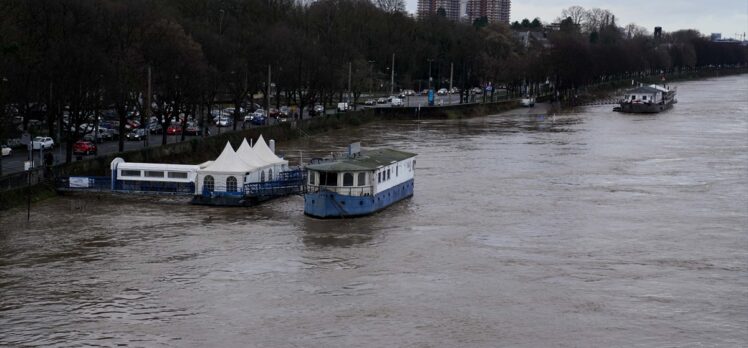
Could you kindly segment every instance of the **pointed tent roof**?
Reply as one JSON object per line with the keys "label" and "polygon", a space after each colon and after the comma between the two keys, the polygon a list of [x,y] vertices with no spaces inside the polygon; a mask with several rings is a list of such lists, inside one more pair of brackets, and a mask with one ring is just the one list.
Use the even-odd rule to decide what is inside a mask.
{"label": "pointed tent roof", "polygon": [[251,170],[250,166],[240,158],[231,146],[228,141],[225,148],[216,160],[208,166],[199,170],[202,172],[208,172],[243,173]]}
{"label": "pointed tent roof", "polygon": [[239,157],[240,157],[242,161],[253,167],[263,167],[268,165],[268,163],[259,158],[255,152],[249,144],[245,137],[236,152]]}
{"label": "pointed tent roof", "polygon": [[253,148],[256,155],[262,160],[270,164],[285,164],[289,162],[280,158],[276,155],[273,152],[267,145],[262,135],[260,135],[258,139]]}

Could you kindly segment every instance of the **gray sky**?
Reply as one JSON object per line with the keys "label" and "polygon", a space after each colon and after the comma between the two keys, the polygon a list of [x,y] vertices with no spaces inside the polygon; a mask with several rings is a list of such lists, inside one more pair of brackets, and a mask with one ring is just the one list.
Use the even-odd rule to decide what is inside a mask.
{"label": "gray sky", "polygon": [[[748,33],[748,0],[628,0],[624,1],[600,0],[512,0],[511,21],[539,17],[544,22],[552,22],[558,17],[563,9],[576,5],[589,9],[597,7],[611,11],[616,17],[619,25],[625,25],[632,22],[645,27],[651,32],[655,26],[662,26],[664,31],[673,31],[681,29],[696,29],[707,35],[714,32],[721,32],[723,37],[734,37],[736,33]],[[406,0],[407,10],[412,13],[416,12],[417,0]]]}

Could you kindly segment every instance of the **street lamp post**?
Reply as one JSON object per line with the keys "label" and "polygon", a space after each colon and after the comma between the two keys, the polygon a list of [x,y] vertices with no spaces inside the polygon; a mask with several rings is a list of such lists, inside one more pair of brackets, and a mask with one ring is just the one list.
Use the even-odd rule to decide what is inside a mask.
{"label": "street lamp post", "polygon": [[429,66],[428,83],[428,89],[431,90],[432,88],[432,63],[434,60],[429,58],[429,59],[426,60],[429,62]]}

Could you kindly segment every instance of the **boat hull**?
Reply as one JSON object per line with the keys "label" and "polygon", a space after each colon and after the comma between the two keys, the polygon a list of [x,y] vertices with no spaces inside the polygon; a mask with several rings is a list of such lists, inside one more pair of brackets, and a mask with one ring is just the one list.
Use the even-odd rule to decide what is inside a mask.
{"label": "boat hull", "polygon": [[372,196],[354,196],[344,195],[329,191],[323,191],[305,194],[304,213],[309,216],[320,218],[343,218],[365,216],[379,211],[399,201],[412,196],[414,191],[414,180],[412,179]]}
{"label": "boat hull", "polygon": [[658,113],[672,108],[673,103],[656,104],[634,103],[621,103],[619,112],[632,113]]}

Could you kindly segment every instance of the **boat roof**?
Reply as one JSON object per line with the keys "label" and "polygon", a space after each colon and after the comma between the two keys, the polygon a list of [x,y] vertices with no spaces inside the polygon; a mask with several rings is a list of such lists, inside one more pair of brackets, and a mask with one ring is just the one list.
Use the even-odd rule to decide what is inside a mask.
{"label": "boat roof", "polygon": [[627,93],[632,94],[633,94],[656,93],[661,91],[660,90],[654,87],[648,86],[643,86],[627,91]]}
{"label": "boat roof", "polygon": [[388,165],[392,163],[415,157],[417,154],[402,151],[384,148],[386,149],[369,150],[360,152],[360,154],[354,157],[347,157],[327,162],[317,164],[307,165],[306,168],[311,170],[337,172],[344,171],[361,171],[374,170],[382,166]]}
{"label": "boat roof", "polygon": [[128,170],[155,170],[178,171],[197,171],[200,167],[197,165],[169,164],[161,163],[149,163],[127,162],[122,162],[117,165],[117,169]]}

